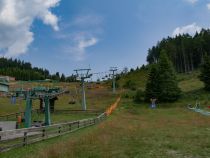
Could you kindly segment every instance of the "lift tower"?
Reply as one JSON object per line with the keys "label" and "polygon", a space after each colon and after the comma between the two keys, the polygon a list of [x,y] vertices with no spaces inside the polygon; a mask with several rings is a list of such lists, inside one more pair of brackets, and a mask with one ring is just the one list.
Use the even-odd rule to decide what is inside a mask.
{"label": "lift tower", "polygon": [[117,92],[116,91],[116,87],[115,76],[116,76],[115,72],[117,71],[117,67],[110,67],[110,70],[111,74],[110,74],[112,77],[113,82],[112,85],[113,89],[113,93]]}
{"label": "lift tower", "polygon": [[76,73],[77,78],[81,81],[82,89],[82,106],[83,110],[86,110],[86,104],[85,89],[85,79],[87,79],[91,77],[92,75],[93,74],[89,74],[89,73],[91,69],[77,69],[73,71],[77,72]]}

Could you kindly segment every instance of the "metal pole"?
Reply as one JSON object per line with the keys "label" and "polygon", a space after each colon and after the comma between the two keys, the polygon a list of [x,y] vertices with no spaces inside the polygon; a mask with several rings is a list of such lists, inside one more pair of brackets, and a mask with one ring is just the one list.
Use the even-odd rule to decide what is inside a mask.
{"label": "metal pole", "polygon": [[44,97],[45,107],[45,125],[47,125],[47,126],[51,124],[50,110],[49,97],[47,96]]}
{"label": "metal pole", "polygon": [[116,86],[115,75],[115,71],[117,71],[117,67],[111,67],[110,70],[112,72],[111,76],[112,74],[112,78],[113,82],[112,81],[113,93],[117,92],[116,91]]}
{"label": "metal pole", "polygon": [[82,86],[81,84],[82,88],[82,109],[86,111],[86,104],[85,89],[85,79],[90,78],[91,77],[91,73],[90,75],[89,72],[91,69],[78,69],[73,71],[77,72],[76,73],[77,76],[81,81]]}
{"label": "metal pole", "polygon": [[115,74],[113,70],[113,93],[117,92],[116,91],[115,78]]}
{"label": "metal pole", "polygon": [[82,106],[83,110],[86,110],[86,103],[85,90],[85,85],[84,78],[81,79],[82,85]]}
{"label": "metal pole", "polygon": [[26,102],[25,117],[25,128],[27,128],[31,127],[31,120],[32,122],[31,118],[32,104],[32,99],[30,98],[31,94],[31,91],[28,91],[27,94]]}

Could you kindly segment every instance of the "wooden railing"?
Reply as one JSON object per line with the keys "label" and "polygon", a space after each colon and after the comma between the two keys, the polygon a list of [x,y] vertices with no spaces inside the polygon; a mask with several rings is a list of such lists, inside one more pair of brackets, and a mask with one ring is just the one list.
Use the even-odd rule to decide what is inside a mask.
{"label": "wooden railing", "polygon": [[65,123],[56,124],[48,126],[38,127],[20,129],[14,130],[4,131],[0,131],[0,152],[7,151],[11,149],[23,146],[51,138],[63,135],[80,129],[83,128],[94,125],[102,121],[106,118],[106,115],[107,114],[103,113],[98,116],[93,118],[85,119],[71,122]]}
{"label": "wooden railing", "polygon": [[[110,106],[106,111],[107,112],[102,113],[96,117],[71,122],[55,124],[49,126],[37,127],[18,129],[14,130],[2,131],[0,129],[0,152],[8,151],[8,150],[19,147],[23,146],[51,138],[63,135],[72,132],[79,130],[79,129],[94,125],[99,123],[102,121],[114,111],[117,107],[120,101],[120,98],[118,98],[115,103]],[[93,112],[97,112],[99,111],[95,111]],[[16,112],[15,115],[16,117]]]}
{"label": "wooden railing", "polygon": [[[85,111],[83,110],[76,110],[66,109],[64,110],[56,110],[52,113],[56,114],[58,113],[73,114],[81,113],[90,114],[95,114],[95,115],[99,114],[104,110],[95,110],[89,109]],[[4,115],[0,115],[0,121],[17,121],[18,116],[24,116],[24,112],[18,112],[16,113],[12,113]],[[40,109],[34,109],[33,108],[32,113],[42,113],[44,112],[40,111]]]}
{"label": "wooden railing", "polygon": [[[18,112],[16,113],[12,113],[4,115],[0,115],[0,121],[12,121],[10,120],[15,121],[16,121],[18,117],[18,116],[22,115],[20,116],[24,116],[24,112]],[[40,110],[38,109],[34,109],[33,108],[32,113],[40,113]]]}

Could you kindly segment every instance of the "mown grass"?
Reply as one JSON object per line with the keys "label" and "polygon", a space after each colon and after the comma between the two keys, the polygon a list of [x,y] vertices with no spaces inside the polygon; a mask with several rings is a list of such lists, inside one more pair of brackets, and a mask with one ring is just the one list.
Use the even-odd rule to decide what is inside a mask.
{"label": "mown grass", "polygon": [[210,126],[209,128],[210,121],[209,117],[194,113],[185,108],[178,107],[168,108],[161,108],[153,110],[146,107],[135,104],[129,100],[123,99],[118,109],[105,121],[97,126],[86,129],[84,129],[78,133],[74,133],[58,138],[35,144],[25,148],[16,149],[2,154],[1,157],[7,158],[12,156],[26,158],[30,157],[35,158],[67,158],[74,157],[72,158],[95,157],[103,158],[112,157],[130,157],[149,158],[153,157],[166,158],[170,157],[174,158],[209,157],[210,149]]}

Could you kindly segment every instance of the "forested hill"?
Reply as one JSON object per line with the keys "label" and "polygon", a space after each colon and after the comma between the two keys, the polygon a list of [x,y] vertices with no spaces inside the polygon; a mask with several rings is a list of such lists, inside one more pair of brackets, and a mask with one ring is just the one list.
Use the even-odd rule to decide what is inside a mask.
{"label": "forested hill", "polygon": [[58,71],[54,74],[50,74],[50,72],[46,69],[36,67],[32,67],[31,63],[29,62],[25,62],[20,60],[14,59],[0,58],[0,75],[15,77],[17,81],[18,80],[22,80],[26,81],[31,80],[37,80],[50,79],[59,81],[64,82],[75,82],[76,80],[76,79],[75,75],[71,74],[73,75],[67,77],[63,74],[60,75]]}
{"label": "forested hill", "polygon": [[158,61],[160,52],[163,48],[166,51],[174,66],[178,73],[179,72],[188,72],[192,71],[200,66],[200,65],[203,61],[203,58],[205,54],[210,55],[210,31],[208,28],[207,30],[203,29],[200,33],[197,33],[193,36],[188,35],[190,34],[179,35],[175,37],[171,37],[165,38],[158,42],[156,46],[154,46],[148,50],[147,62],[150,64],[155,63]]}
{"label": "forested hill", "polygon": [[15,59],[14,60],[12,59],[0,58],[0,75],[6,75],[14,77],[18,80],[39,80],[44,79],[52,77],[51,76],[48,70],[40,68],[34,67],[32,67],[31,63],[22,61]]}

